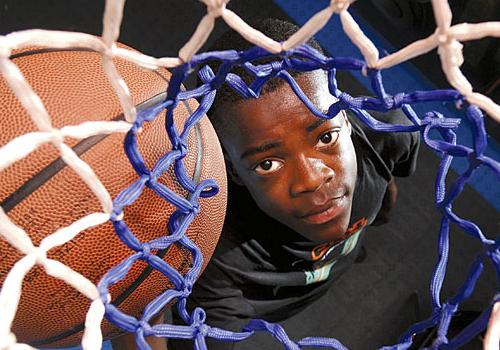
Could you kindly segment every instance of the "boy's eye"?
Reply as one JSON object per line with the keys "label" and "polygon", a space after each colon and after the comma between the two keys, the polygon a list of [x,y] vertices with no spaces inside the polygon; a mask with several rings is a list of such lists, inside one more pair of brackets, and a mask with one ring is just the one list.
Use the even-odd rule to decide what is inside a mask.
{"label": "boy's eye", "polygon": [[331,130],[321,135],[318,142],[319,146],[326,146],[330,145],[335,144],[339,136],[340,129],[336,130]]}
{"label": "boy's eye", "polygon": [[264,160],[255,167],[254,170],[257,174],[261,175],[268,174],[272,173],[282,167],[282,163],[276,160]]}

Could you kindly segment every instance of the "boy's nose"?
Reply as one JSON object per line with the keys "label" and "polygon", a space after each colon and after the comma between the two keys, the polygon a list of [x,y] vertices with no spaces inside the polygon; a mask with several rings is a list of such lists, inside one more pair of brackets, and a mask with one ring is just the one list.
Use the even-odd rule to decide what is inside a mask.
{"label": "boy's nose", "polygon": [[335,175],[334,170],[325,164],[321,159],[307,157],[303,157],[298,160],[296,166],[292,175],[292,179],[290,187],[290,193],[293,198],[303,193],[314,192],[321,188],[326,183],[332,180]]}

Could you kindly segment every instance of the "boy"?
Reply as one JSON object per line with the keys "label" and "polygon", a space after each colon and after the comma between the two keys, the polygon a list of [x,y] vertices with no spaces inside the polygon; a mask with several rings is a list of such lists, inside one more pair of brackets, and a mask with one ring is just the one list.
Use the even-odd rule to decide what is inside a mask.
{"label": "boy", "polygon": [[[211,261],[195,286],[188,302],[188,311],[199,306],[206,310],[208,325],[239,332],[251,318],[260,318],[273,322],[282,320],[296,313],[326,292],[338,278],[359,256],[365,226],[387,222],[387,214],[396,199],[396,188],[392,176],[409,176],[414,170],[420,135],[413,133],[385,134],[372,131],[344,111],[331,120],[319,119],[302,103],[284,80],[275,77],[263,88],[259,99],[244,100],[225,86],[219,89],[216,101],[209,116],[223,145],[229,179],[229,198],[227,215],[221,238]],[[324,71],[291,73],[303,91],[318,109],[326,111],[334,100],[328,90],[327,77]],[[269,19],[251,25],[276,41],[285,41],[299,28],[287,22]],[[243,50],[252,46],[239,37],[238,33],[232,32],[219,40],[214,50]],[[410,124],[401,113],[387,113],[383,117],[387,123]],[[193,349],[193,342],[170,339],[168,349]],[[208,340],[208,349],[231,349],[235,344]],[[311,40],[310,45],[321,51],[317,43]]]}

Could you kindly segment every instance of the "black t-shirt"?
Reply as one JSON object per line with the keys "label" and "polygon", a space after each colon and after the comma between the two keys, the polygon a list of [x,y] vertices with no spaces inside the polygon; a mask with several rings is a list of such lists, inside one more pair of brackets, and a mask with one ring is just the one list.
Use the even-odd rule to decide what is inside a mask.
{"label": "black t-shirt", "polygon": [[[354,116],[348,115],[352,125],[352,139],[357,157],[358,172],[347,239],[340,242],[314,243],[262,212],[245,189],[230,182],[228,209],[221,237],[214,254],[205,271],[195,285],[188,302],[188,310],[201,305],[207,313],[207,324],[235,331],[239,330],[252,318],[261,318],[274,322],[288,317],[297,312],[310,301],[322,295],[330,286],[353,262],[358,254],[365,228],[372,222],[378,213],[389,181],[395,176],[407,176],[414,172],[420,137],[417,133],[383,133],[370,130]],[[407,118],[398,111],[384,114],[371,113],[374,117],[388,123],[409,125]]]}

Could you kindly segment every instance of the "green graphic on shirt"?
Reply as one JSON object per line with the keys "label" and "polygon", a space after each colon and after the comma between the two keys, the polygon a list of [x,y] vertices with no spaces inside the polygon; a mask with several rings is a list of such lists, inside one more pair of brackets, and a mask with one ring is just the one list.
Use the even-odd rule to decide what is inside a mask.
{"label": "green graphic on shirt", "polygon": [[333,261],[328,264],[323,266],[322,267],[312,271],[304,271],[306,278],[306,285],[323,281],[327,279],[330,273],[331,269],[336,262],[337,261]]}
{"label": "green graphic on shirt", "polygon": [[360,236],[361,230],[360,230],[354,234],[345,241],[342,251],[342,256],[349,255],[347,254],[351,253],[357,244],[358,240]]}
{"label": "green graphic on shirt", "polygon": [[[304,271],[306,279],[306,285],[320,282],[326,280],[329,276],[332,268],[338,260],[335,260],[331,262],[316,269],[312,271]],[[356,247],[362,230],[360,230],[347,239],[343,244],[341,256],[345,256],[352,252],[352,250]],[[323,258],[327,257],[330,252],[324,254]],[[333,247],[329,249],[333,251]]]}

